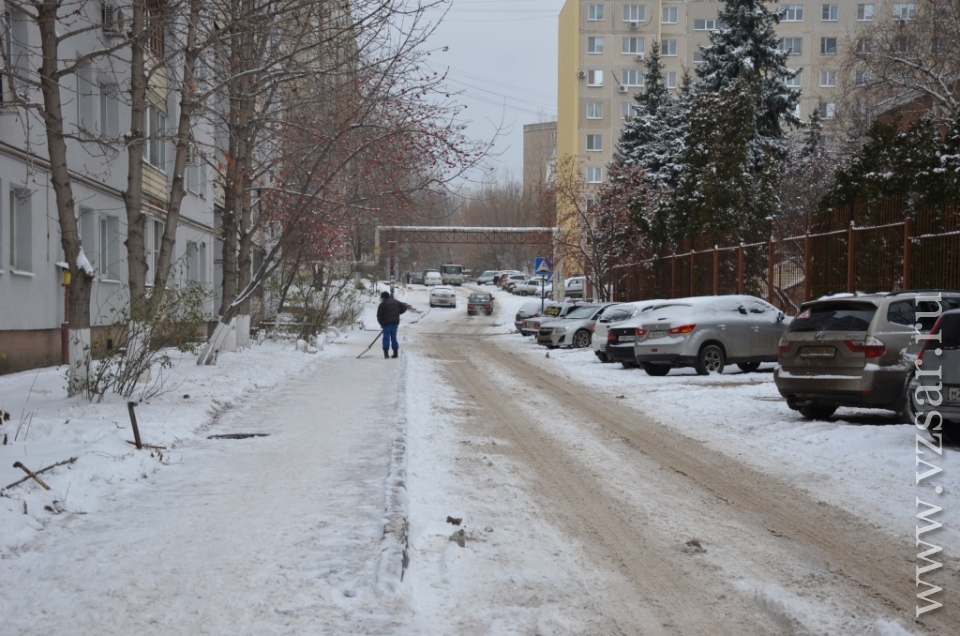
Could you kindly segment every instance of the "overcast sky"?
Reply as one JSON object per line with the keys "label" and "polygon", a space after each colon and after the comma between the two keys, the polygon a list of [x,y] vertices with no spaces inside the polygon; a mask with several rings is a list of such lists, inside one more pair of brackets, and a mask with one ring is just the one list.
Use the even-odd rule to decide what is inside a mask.
{"label": "overcast sky", "polygon": [[[489,140],[501,129],[494,151],[502,155],[496,160],[499,171],[509,170],[515,179],[522,180],[523,125],[555,120],[557,105],[557,39],[558,17],[565,0],[450,0],[449,8],[430,44],[432,49],[448,45],[449,50],[430,57],[437,70],[447,70],[450,90],[460,91],[459,101],[468,106],[464,116],[470,122],[468,132],[472,137]],[[430,13],[440,19],[441,10]]]}

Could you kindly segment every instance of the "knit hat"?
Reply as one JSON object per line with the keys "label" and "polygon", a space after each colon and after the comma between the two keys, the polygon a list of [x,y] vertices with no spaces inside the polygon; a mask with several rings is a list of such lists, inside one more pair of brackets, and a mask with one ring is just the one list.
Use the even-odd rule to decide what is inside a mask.
{"label": "knit hat", "polygon": [[381,298],[384,299],[386,299],[390,297],[390,293],[386,291],[383,291],[381,294]]}

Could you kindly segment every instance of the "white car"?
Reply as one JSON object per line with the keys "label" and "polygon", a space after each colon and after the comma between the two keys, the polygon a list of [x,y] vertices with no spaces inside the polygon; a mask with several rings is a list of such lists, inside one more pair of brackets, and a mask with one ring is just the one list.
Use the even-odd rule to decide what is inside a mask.
{"label": "white car", "polygon": [[584,292],[585,276],[570,277],[564,281],[564,298],[584,298]]}
{"label": "white car", "polygon": [[606,354],[608,331],[611,327],[617,326],[623,322],[639,316],[643,311],[647,311],[664,301],[658,300],[647,300],[617,305],[607,310],[595,324],[591,346],[598,359],[602,362],[614,362]]}
{"label": "white car", "polygon": [[444,306],[456,308],[456,292],[451,286],[437,285],[430,290],[429,301],[430,307]]}
{"label": "white car", "polygon": [[519,295],[543,297],[551,298],[552,292],[552,283],[545,281],[538,277],[535,277],[518,284],[513,289],[514,294]]}
{"label": "white car", "polygon": [[436,286],[442,284],[442,279],[441,275],[438,271],[432,270],[426,271],[423,276],[423,284],[426,286]]}

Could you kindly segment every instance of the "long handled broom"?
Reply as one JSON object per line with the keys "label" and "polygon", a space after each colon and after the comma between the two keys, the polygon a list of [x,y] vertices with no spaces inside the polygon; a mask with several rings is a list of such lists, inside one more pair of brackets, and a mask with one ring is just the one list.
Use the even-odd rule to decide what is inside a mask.
{"label": "long handled broom", "polygon": [[379,340],[383,333],[382,329],[377,336],[363,352],[357,356],[358,359],[363,355],[369,351],[374,345]]}

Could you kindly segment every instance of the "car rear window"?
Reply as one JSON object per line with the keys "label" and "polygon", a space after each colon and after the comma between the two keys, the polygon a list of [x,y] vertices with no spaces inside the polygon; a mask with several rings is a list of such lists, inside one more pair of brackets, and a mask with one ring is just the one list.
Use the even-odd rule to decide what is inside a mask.
{"label": "car rear window", "polygon": [[[944,298],[939,302],[924,300],[903,300],[894,302],[888,307],[887,318],[891,323],[914,327],[918,322],[921,326],[920,331],[927,332],[932,329],[940,312],[958,308],[960,301],[955,298]],[[917,312],[922,313],[918,317]]]}
{"label": "car rear window", "polygon": [[569,319],[584,319],[591,318],[597,310],[597,306],[583,306],[569,312],[565,317]]}
{"label": "car rear window", "polygon": [[936,333],[941,334],[939,341],[933,339],[925,341],[924,348],[929,349],[938,348],[955,350],[960,348],[960,315],[948,315],[943,317]]}
{"label": "car rear window", "polygon": [[831,302],[812,306],[805,309],[793,320],[787,330],[789,332],[829,331],[867,331],[877,309],[875,305],[868,303],[844,302]]}

